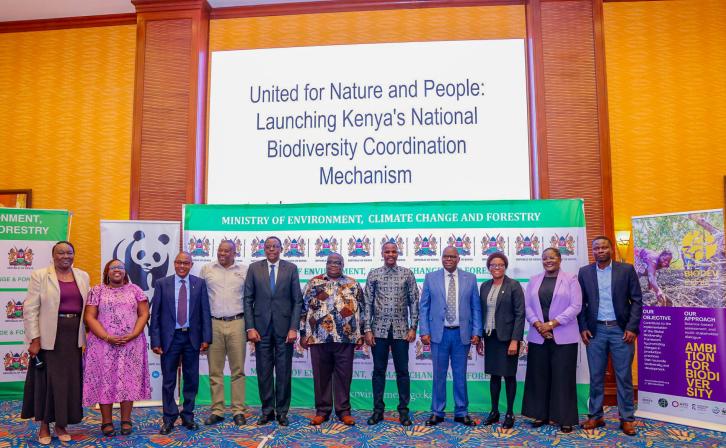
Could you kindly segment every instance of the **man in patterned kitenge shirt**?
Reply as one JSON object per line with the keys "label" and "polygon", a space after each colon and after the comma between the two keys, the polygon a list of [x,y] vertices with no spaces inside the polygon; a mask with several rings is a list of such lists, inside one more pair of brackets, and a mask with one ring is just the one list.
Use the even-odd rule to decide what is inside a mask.
{"label": "man in patterned kitenge shirt", "polygon": [[392,353],[399,397],[398,411],[400,423],[405,426],[411,426],[408,406],[410,399],[410,380],[408,368],[409,352],[409,344],[415,340],[419,310],[419,292],[414,275],[411,270],[397,265],[398,247],[394,242],[386,242],[382,248],[382,256],[384,260],[384,266],[371,270],[366,280],[365,293],[364,326],[366,343],[372,347],[374,366],[372,377],[372,383],[374,403],[374,410],[367,422],[370,426],[382,421],[385,408],[383,398],[389,349]]}
{"label": "man in patterned kitenge shirt", "polygon": [[344,260],[342,256],[336,253],[328,255],[326,266],[326,274],[313,277],[308,283],[304,291],[300,327],[300,340],[303,348],[310,348],[313,374],[316,415],[310,421],[310,425],[319,425],[328,420],[334,404],[337,418],[347,425],[354,425],[355,421],[351,415],[350,392],[353,369],[354,347],[363,345],[363,339],[360,327],[363,304],[363,291],[355,279],[343,275]]}

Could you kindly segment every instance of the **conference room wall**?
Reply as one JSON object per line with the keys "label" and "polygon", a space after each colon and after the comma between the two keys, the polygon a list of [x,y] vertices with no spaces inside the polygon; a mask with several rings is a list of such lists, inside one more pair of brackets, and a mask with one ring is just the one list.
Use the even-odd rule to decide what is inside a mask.
{"label": "conference room wall", "polygon": [[[34,208],[67,209],[73,212],[70,236],[77,250],[76,266],[89,272],[94,283],[100,281],[99,266],[100,262],[99,219],[129,219],[132,116],[136,30],[135,25],[114,26],[0,34],[0,139],[3,155],[0,189],[32,188]],[[35,260],[40,265],[46,265],[51,260]]]}
{"label": "conference room wall", "polygon": [[525,10],[522,5],[455,8],[397,9],[389,10],[327,13],[226,19],[212,20],[210,26],[210,51],[260,48],[375,43],[488,39],[526,38]]}
{"label": "conference room wall", "polygon": [[[676,1],[615,2],[604,4],[604,23],[613,179],[615,229],[631,229],[630,216],[689,210],[721,208],[724,204],[723,177],[726,173],[726,48],[726,3],[722,0],[688,0]],[[629,256],[632,261],[632,246]]]}

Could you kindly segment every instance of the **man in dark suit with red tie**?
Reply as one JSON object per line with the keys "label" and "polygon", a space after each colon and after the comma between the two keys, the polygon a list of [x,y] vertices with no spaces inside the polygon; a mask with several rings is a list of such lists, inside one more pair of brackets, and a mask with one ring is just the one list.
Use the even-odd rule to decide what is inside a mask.
{"label": "man in dark suit with red tie", "polygon": [[293,345],[297,338],[297,333],[303,301],[297,266],[280,259],[281,245],[279,238],[272,236],[265,239],[264,248],[266,259],[250,264],[245,284],[244,303],[244,315],[248,341],[255,343],[255,350],[258,386],[262,407],[258,425],[263,425],[276,419],[280,426],[286,426],[290,423],[287,417],[291,396],[291,377]]}
{"label": "man in dark suit with red tie", "polygon": [[188,274],[193,264],[190,254],[186,252],[180,252],[174,260],[175,274],[158,280],[155,284],[151,315],[150,334],[152,351],[161,356],[161,364],[163,380],[162,392],[163,406],[163,422],[159,432],[164,436],[171,432],[180,413],[174,398],[178,368],[181,360],[183,379],[183,409],[181,413],[182,425],[191,430],[197,430],[198,426],[194,419],[194,407],[199,381],[199,351],[206,351],[212,339],[211,317],[206,283],[203,279]]}

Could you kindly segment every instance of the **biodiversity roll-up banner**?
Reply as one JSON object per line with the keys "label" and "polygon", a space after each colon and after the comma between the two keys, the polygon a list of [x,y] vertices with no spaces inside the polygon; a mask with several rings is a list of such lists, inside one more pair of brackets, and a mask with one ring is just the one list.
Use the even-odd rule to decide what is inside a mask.
{"label": "biodiversity roll-up banner", "polygon": [[[303,289],[309,279],[325,272],[325,260],[331,252],[341,253],[345,261],[344,273],[363,284],[370,270],[383,265],[381,250],[383,243],[395,241],[399,249],[398,264],[413,270],[420,289],[427,273],[441,268],[442,249],[454,246],[461,256],[459,267],[476,275],[480,283],[491,278],[485,266],[488,255],[497,251],[505,253],[510,261],[507,275],[524,283],[533,275],[542,271],[541,254],[546,247],[557,247],[562,254],[562,270],[573,272],[588,261],[583,200],[504,201],[409,202],[242,205],[185,205],[183,231],[184,243],[194,259],[193,274],[198,273],[204,264],[216,260],[216,250],[221,240],[228,239],[237,242],[237,262],[248,264],[264,259],[264,240],[273,234],[282,240],[282,258],[297,264]],[[410,409],[428,410],[431,402],[432,369],[430,348],[418,339],[410,345],[409,368],[412,381]],[[370,347],[364,346],[355,351],[351,400],[353,408],[372,409],[371,373],[373,365]],[[296,343],[294,348],[292,406],[309,407],[314,405],[312,373],[309,352]],[[468,383],[471,409],[479,412],[489,409],[488,377],[483,372],[483,358],[472,348],[469,354]],[[249,343],[245,362],[247,405],[259,404],[257,389],[254,345]],[[588,374],[584,350],[581,345],[578,357],[578,394],[581,411],[585,411],[588,392]],[[391,405],[397,402],[394,367],[389,359],[385,400]],[[206,360],[201,360],[199,402],[210,402]],[[523,382],[526,369],[527,347],[523,344],[517,378]]]}
{"label": "biodiversity roll-up banner", "polygon": [[643,314],[638,350],[639,416],[711,429],[726,431],[726,382],[723,377],[726,373],[726,332],[726,296],[723,210],[708,210],[673,214],[633,217],[634,263],[643,291]]}
{"label": "biodiversity roll-up banner", "polygon": [[6,256],[0,263],[0,303],[5,307],[0,326],[0,355],[3,359],[3,368],[0,377],[0,400],[22,398],[23,386],[30,359],[24,339],[23,306],[31,274],[34,269],[47,267],[52,264],[51,247],[58,241],[67,239],[70,215],[68,211],[55,210],[0,208],[0,252]]}
{"label": "biodiversity roll-up banner", "polygon": [[[154,290],[154,281],[174,273],[174,259],[179,250],[180,232],[180,221],[130,221],[100,220],[101,236],[101,273],[106,263],[114,258],[123,261],[130,281],[140,287],[148,298],[150,305]],[[162,382],[160,356],[151,351],[147,325],[145,332],[148,349],[148,363],[152,395],[150,401],[136,403],[137,405],[148,406],[161,405]]]}

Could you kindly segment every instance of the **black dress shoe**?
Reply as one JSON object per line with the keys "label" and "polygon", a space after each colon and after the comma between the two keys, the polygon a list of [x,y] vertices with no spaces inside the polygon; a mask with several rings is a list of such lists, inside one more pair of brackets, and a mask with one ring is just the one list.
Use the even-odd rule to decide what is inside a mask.
{"label": "black dress shoe", "polygon": [[455,417],[454,420],[455,422],[460,423],[466,426],[476,426],[476,422],[471,419],[470,416],[466,415],[467,416],[459,417]]}
{"label": "black dress shoe", "polygon": [[367,421],[368,426],[369,425],[373,425],[377,424],[381,421],[383,420],[383,414],[379,412],[374,412]]}
{"label": "black dress shoe", "polygon": [[541,420],[537,419],[532,422],[531,425],[532,428],[538,428],[546,424],[547,424],[547,420]]}
{"label": "black dress shoe", "polygon": [[431,415],[430,417],[425,423],[426,426],[435,426],[441,423],[445,420],[444,417],[437,416],[435,415]]}
{"label": "black dress shoe", "polygon": [[277,421],[280,426],[287,426],[289,425],[289,421],[287,415],[285,414],[281,414],[277,416]]}
{"label": "black dress shoe", "polygon": [[509,429],[513,428],[515,419],[513,415],[514,414],[506,414],[505,417],[502,427],[504,429]]}
{"label": "black dress shoe", "polygon": [[483,421],[483,425],[491,425],[498,422],[500,418],[500,413],[497,411],[491,411],[484,422]]}
{"label": "black dress shoe", "polygon": [[245,416],[242,414],[237,414],[233,416],[233,420],[235,424],[235,425],[240,426],[246,425],[247,423]]}
{"label": "black dress shoe", "polygon": [[274,413],[270,413],[272,414],[262,415],[260,416],[257,422],[257,425],[264,425],[269,423],[275,420],[275,416]]}
{"label": "black dress shoe", "polygon": [[560,426],[560,431],[563,433],[571,433],[573,430],[573,426],[570,425]]}
{"label": "black dress shoe", "polygon": [[213,425],[221,422],[224,421],[224,417],[213,414],[210,414],[204,422],[204,425]]}
{"label": "black dress shoe", "polygon": [[186,421],[182,421],[182,426],[183,426],[188,430],[197,430],[199,429],[199,425],[193,420],[188,420]]}
{"label": "black dress shoe", "polygon": [[412,425],[412,421],[408,413],[407,412],[405,413],[401,413],[399,416],[399,420],[402,426],[410,426]]}
{"label": "black dress shoe", "polygon": [[167,435],[171,433],[173,431],[174,425],[173,423],[163,423],[160,428],[159,433],[159,434],[163,435]]}

